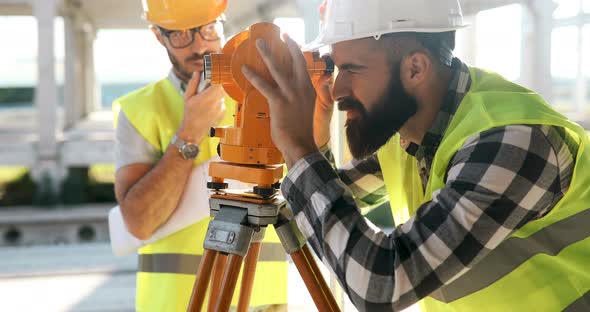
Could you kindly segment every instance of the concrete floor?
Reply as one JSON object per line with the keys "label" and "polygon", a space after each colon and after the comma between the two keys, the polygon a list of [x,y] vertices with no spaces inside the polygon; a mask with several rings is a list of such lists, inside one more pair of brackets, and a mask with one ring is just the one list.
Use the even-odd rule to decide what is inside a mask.
{"label": "concrete floor", "polygon": [[0,311],[57,311],[134,311],[135,276],[136,256],[117,258],[112,256],[109,245],[105,243],[99,244],[50,246],[0,248]]}
{"label": "concrete floor", "polygon": [[[134,311],[136,256],[114,257],[107,242],[90,244],[23,247],[8,247],[0,248],[0,312],[26,312],[30,311],[61,312],[69,311],[86,312]],[[289,311],[299,312],[316,310],[308,293],[292,262],[289,273],[290,286],[289,301]],[[346,302],[344,311],[357,311],[350,304]]]}

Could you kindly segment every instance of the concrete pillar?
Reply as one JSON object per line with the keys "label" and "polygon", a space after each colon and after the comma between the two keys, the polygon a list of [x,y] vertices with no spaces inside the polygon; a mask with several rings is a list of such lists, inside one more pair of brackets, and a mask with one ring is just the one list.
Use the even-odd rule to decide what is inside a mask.
{"label": "concrete pillar", "polygon": [[39,141],[37,147],[37,165],[32,171],[33,176],[37,182],[42,182],[40,186],[48,189],[41,191],[50,194],[56,194],[59,190],[59,182],[63,175],[60,169],[57,136],[60,131],[58,128],[58,109],[57,86],[55,74],[54,35],[54,20],[59,2],[59,0],[32,0],[34,16],[37,18],[38,32],[38,80],[35,98],[35,104],[38,110],[38,119],[39,117],[38,129]]}
{"label": "concrete pillar", "polygon": [[79,12],[74,2],[68,1],[64,3],[63,13],[65,36],[65,70],[64,93],[64,127],[68,129],[75,125],[83,116],[84,95],[83,68],[84,55],[83,36],[78,18]]}
{"label": "concrete pillar", "polygon": [[96,38],[96,28],[90,23],[84,23],[84,34],[83,41],[84,51],[83,74],[84,88],[85,92],[83,102],[85,104],[84,109],[84,116],[87,116],[91,113],[99,109],[101,105],[99,87],[97,83],[94,56],[94,45]]}
{"label": "concrete pillar", "polygon": [[93,53],[93,47],[95,36],[95,31],[93,26],[80,8],[79,2],[74,0],[69,0],[64,3],[63,13],[64,17],[65,39],[66,48],[65,71],[66,76],[64,89],[65,95],[65,128],[69,128],[75,125],[79,121],[96,109],[95,77]]}
{"label": "concrete pillar", "polygon": [[550,102],[553,96],[551,65],[551,61],[553,13],[556,8],[556,4],[551,0],[534,0],[526,3],[525,8],[523,35],[523,52],[521,64],[521,83],[537,92]]}

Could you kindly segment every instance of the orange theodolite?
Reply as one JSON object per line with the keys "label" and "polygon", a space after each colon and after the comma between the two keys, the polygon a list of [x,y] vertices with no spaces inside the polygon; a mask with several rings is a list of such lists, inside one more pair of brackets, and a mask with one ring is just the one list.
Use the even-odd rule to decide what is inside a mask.
{"label": "orange theodolite", "polygon": [[[237,312],[248,312],[257,263],[267,225],[273,225],[283,247],[293,260],[319,311],[333,312],[340,311],[306,243],[305,238],[298,230],[284,199],[277,195],[277,185],[283,174],[283,157],[271,140],[268,102],[244,77],[240,68],[246,64],[269,82],[273,80],[265,66],[255,45],[257,39],[263,39],[276,61],[290,63],[291,59],[285,43],[281,41],[279,27],[269,23],[258,23],[235,36],[224,46],[222,53],[205,56],[205,78],[213,84],[221,84],[229,96],[238,101],[234,127],[212,129],[212,136],[221,138],[218,153],[223,161],[210,163],[209,174],[213,179],[206,186],[214,191],[209,200],[211,215],[215,217],[209,224],[203,246],[204,250],[187,311],[193,312],[201,311],[209,285],[209,311],[228,311],[243,261],[243,271]],[[332,72],[334,67],[330,58],[319,58],[318,53],[305,53],[310,76],[317,79],[327,72]],[[228,192],[226,178],[256,185],[253,192]]]}
{"label": "orange theodolite", "polygon": [[[241,69],[243,65],[247,65],[268,81],[272,81],[272,77],[266,68],[257,50],[255,43],[256,39],[260,38],[264,40],[275,59],[280,62],[291,63],[291,59],[285,43],[280,38],[280,30],[276,25],[269,23],[258,23],[233,37],[224,47],[221,53],[206,55],[205,60],[205,77],[212,84],[221,84],[228,95],[237,101],[237,107],[234,127],[215,128],[211,136],[220,137],[218,152],[223,162],[211,162],[209,171],[212,181],[208,186],[213,189],[224,189],[223,179],[230,179],[258,185],[254,188],[254,193],[263,198],[268,198],[275,194],[273,186],[283,177],[282,156],[271,140],[270,127],[270,118],[267,100],[248,82],[242,73]],[[328,72],[332,72],[334,68],[332,61],[329,57],[320,58],[318,53],[306,52],[304,55],[308,65],[308,71],[313,80]]]}

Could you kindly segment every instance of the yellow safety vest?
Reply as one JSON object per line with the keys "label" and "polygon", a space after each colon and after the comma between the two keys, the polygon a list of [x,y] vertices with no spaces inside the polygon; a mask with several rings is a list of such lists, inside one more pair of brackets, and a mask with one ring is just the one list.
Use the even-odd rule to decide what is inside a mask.
{"label": "yellow safety vest", "polygon": [[391,204],[393,215],[398,226],[413,216],[420,205],[432,199],[432,194],[445,186],[446,173],[449,162],[458,150],[470,136],[492,128],[513,124],[542,124],[562,127],[576,139],[579,145],[573,176],[568,192],[546,216],[528,223],[508,238],[464,275],[426,297],[420,304],[423,311],[561,311],[565,309],[573,311],[589,311],[590,305],[590,166],[589,139],[584,129],[556,112],[538,95],[529,90],[508,81],[496,74],[477,69],[470,68],[472,84],[449,125],[434,158],[428,183],[424,192],[419,176],[415,159],[407,154],[399,145],[399,136],[395,137],[378,151],[378,155]]}
{"label": "yellow safety vest", "polygon": [[[139,251],[139,264],[137,278],[136,311],[186,311],[190,298],[200,260],[203,253],[203,243],[210,218],[206,218],[157,242],[142,247]],[[167,78],[131,93],[116,100],[112,106],[117,117],[119,109],[123,110],[129,121],[150,144],[163,153],[166,149],[182,120],[184,111],[184,101],[178,91]],[[250,306],[257,306],[287,303],[287,281],[288,265],[285,252],[274,230],[269,227],[266,233],[258,263]],[[194,163],[195,166],[217,155],[216,149],[219,142],[217,138],[206,138],[199,144],[200,152]],[[233,125],[233,114],[235,110],[235,102],[226,96],[227,113],[221,125]],[[237,305],[239,282],[232,304]]]}

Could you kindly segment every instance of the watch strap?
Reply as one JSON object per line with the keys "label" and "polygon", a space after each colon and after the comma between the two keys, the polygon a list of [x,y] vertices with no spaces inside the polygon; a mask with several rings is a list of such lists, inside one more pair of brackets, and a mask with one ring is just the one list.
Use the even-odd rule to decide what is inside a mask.
{"label": "watch strap", "polygon": [[176,147],[180,150],[186,143],[185,141],[180,138],[175,134],[171,140],[170,144],[171,144]]}

